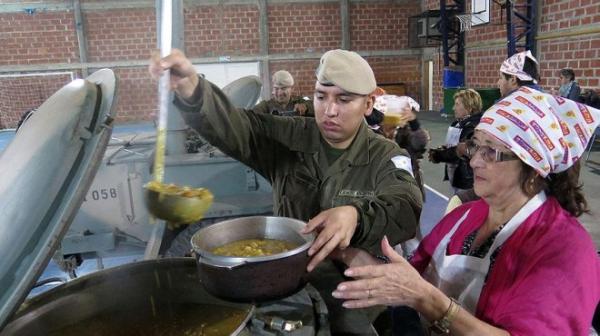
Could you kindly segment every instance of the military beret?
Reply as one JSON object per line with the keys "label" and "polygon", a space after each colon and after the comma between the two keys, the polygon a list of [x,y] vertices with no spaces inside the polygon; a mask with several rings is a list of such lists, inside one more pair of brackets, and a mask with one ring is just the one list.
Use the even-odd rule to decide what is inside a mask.
{"label": "military beret", "polygon": [[294,85],[294,80],[291,74],[287,71],[283,70],[279,70],[273,74],[272,79],[273,84],[276,85],[285,87],[289,87]]}
{"label": "military beret", "polygon": [[347,92],[364,95],[372,93],[377,88],[374,74],[370,66],[365,59],[355,52],[345,50],[337,49],[328,51],[321,57],[319,66],[316,73],[318,82],[325,85],[332,84],[339,87]]}

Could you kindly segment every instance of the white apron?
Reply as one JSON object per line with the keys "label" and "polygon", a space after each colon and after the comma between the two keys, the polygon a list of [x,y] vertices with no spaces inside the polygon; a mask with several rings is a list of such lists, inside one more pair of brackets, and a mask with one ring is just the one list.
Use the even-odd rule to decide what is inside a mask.
{"label": "white apron", "polygon": [[450,126],[449,126],[447,131],[445,143],[447,147],[453,147],[457,145],[460,141],[460,136],[462,132],[463,129]]}
{"label": "white apron", "polygon": [[422,276],[448,296],[456,299],[464,309],[474,314],[490,264],[490,256],[497,247],[502,245],[527,218],[546,201],[546,196],[544,192],[540,192],[525,204],[501,230],[497,235],[487,254],[482,258],[464,255],[446,255],[447,248],[451,238],[457,229],[467,216],[469,211],[460,218],[449,233],[445,235],[433,253],[431,262]]}

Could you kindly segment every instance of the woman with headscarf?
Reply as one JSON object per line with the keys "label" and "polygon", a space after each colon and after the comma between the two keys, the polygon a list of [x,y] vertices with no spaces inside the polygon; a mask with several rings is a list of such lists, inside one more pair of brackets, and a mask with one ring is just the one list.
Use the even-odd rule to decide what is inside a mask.
{"label": "woman with headscarf", "polygon": [[522,87],[486,111],[476,129],[469,151],[475,178],[474,189],[482,199],[462,205],[444,217],[431,233],[422,240],[414,255],[408,262],[392,250],[384,237],[381,245],[388,264],[358,249],[339,250],[335,255],[351,267],[344,274],[357,280],[340,283],[333,296],[343,300],[346,308],[366,307],[379,304],[408,306],[417,310],[434,331],[454,335],[587,335],[592,321],[592,316],[600,297],[600,266],[594,242],[576,217],[587,211],[587,204],[579,182],[579,159],[600,119],[600,111],[575,102]]}

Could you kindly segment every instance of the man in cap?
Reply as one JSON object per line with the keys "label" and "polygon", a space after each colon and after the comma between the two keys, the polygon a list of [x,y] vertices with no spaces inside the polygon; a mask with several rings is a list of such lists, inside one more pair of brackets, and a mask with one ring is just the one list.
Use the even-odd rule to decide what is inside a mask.
{"label": "man in cap", "polygon": [[541,87],[538,85],[539,73],[539,63],[529,50],[527,50],[513,55],[503,62],[500,68],[500,76],[498,82],[498,86],[501,93],[501,97],[505,97],[515,91],[522,86],[526,86],[537,90],[542,91]]}
{"label": "man in cap", "polygon": [[334,249],[352,245],[362,247],[375,253],[379,251],[378,241],[385,235],[395,244],[414,237],[422,205],[420,192],[411,172],[409,155],[397,146],[371,132],[364,121],[364,117],[370,114],[374,103],[375,77],[368,63],[356,53],[342,50],[332,50],[322,56],[318,70],[314,96],[315,118],[279,118],[272,115],[241,110],[233,106],[219,88],[199,76],[191,63],[180,50],[174,50],[172,54],[162,59],[153,58],[149,70],[156,78],[163,70],[171,69],[171,85],[176,93],[175,102],[187,123],[194,128],[213,145],[257,171],[272,183],[274,196],[274,211],[276,215],[297,218],[308,222],[306,232],[317,231],[318,235],[309,251],[311,258],[308,268],[309,272]]}
{"label": "man in cap", "polygon": [[292,92],[294,84],[294,79],[288,71],[280,70],[273,74],[272,79],[272,99],[263,101],[256,105],[253,109],[254,112],[259,113],[265,113],[277,115],[292,116],[314,116],[314,110],[311,102],[301,97],[292,97]]}
{"label": "man in cap", "polygon": [[[311,257],[308,267],[310,272],[335,249],[356,246],[376,254],[380,253],[379,241],[385,235],[394,245],[414,237],[422,206],[421,193],[412,175],[410,159],[407,153],[392,142],[370,131],[363,119],[372,112],[375,97],[371,94],[376,88],[375,76],[368,63],[356,53],[342,50],[332,50],[323,55],[317,70],[314,96],[315,118],[283,118],[250,110],[246,111],[234,107],[218,87],[197,75],[196,70],[181,51],[175,50],[163,59],[152,59],[149,71],[156,77],[164,70],[171,69],[171,86],[176,92],[175,102],[187,123],[198,131],[205,139],[228,155],[251,167],[271,182],[273,189],[275,215],[291,217],[307,221],[306,233],[316,231],[318,234],[308,252]],[[327,284],[342,280],[340,275],[335,279],[327,278]],[[327,276],[314,276],[323,280]]]}

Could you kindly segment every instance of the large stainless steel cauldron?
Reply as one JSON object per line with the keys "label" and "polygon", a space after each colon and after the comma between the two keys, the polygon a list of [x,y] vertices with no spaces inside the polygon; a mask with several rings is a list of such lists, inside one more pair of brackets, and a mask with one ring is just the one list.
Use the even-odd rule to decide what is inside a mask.
{"label": "large stainless steel cauldron", "polygon": [[[214,224],[200,230],[193,235],[191,242],[198,263],[199,275],[204,286],[211,294],[228,300],[246,302],[258,302],[276,299],[291,295],[306,284],[306,267],[309,259],[307,251],[314,239],[314,234],[301,234],[300,230],[305,226],[304,222],[292,218],[278,217],[253,216],[229,220]],[[277,239],[299,244],[297,248],[286,252],[269,256],[247,258],[218,256],[210,252],[215,248],[234,241],[245,239],[260,239],[262,238]]]}
{"label": "large stainless steel cauldron", "polygon": [[[206,312],[198,311],[191,316],[180,307],[193,307],[199,305],[208,305],[224,310],[226,315],[228,309],[242,309],[241,323],[225,333],[236,335],[243,329],[255,308],[250,305],[225,302],[210,295],[200,286],[195,263],[192,258],[170,258],[133,263],[94,273],[67,283],[42,294],[25,303],[0,335],[57,335],[68,326],[78,325],[76,334],[85,335],[172,335],[160,326],[161,320],[178,319],[176,323],[188,323],[190,319],[201,319]],[[81,321],[91,320],[88,330],[82,330]],[[96,316],[101,316],[102,323],[93,321]],[[132,330],[132,325],[145,327]],[[105,321],[109,321],[112,325],[106,326]],[[194,332],[190,335],[206,334]],[[146,324],[156,324],[150,328]],[[185,315],[186,320],[180,316]],[[209,312],[214,315],[219,313]]]}

